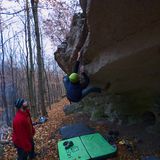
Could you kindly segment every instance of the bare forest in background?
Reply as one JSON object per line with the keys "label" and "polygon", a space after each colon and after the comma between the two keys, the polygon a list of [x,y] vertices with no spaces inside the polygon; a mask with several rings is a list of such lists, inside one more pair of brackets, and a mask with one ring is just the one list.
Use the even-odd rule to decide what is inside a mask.
{"label": "bare forest in background", "polygon": [[[79,11],[79,5],[77,1],[70,1],[66,2],[62,0],[50,0],[46,1],[34,0],[18,0],[13,3],[20,7],[18,7],[11,10],[10,6],[6,7],[2,6],[7,0],[1,0],[0,3],[0,125],[5,123],[10,126],[16,111],[14,105],[15,100],[20,97],[27,99],[30,103],[30,108],[33,116],[37,117],[41,115],[45,116],[47,114],[47,110],[51,108],[51,104],[52,104],[61,98],[65,93],[63,85],[62,78],[64,74],[60,69],[54,59],[54,53],[56,46],[60,44],[64,40],[67,33],[68,33],[72,17],[75,12]],[[50,41],[53,49],[51,54],[47,53],[46,45]],[[9,4],[12,0],[8,0]],[[45,16],[42,14],[45,13]],[[19,30],[16,28],[20,28]]]}

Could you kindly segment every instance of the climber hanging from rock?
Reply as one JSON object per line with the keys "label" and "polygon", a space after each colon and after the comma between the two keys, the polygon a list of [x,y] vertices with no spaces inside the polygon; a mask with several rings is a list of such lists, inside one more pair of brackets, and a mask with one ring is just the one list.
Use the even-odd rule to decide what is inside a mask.
{"label": "climber hanging from rock", "polygon": [[73,69],[73,73],[71,73],[68,77],[68,75],[63,77],[64,87],[65,85],[67,97],[70,102],[78,102],[84,97],[90,93],[95,92],[101,93],[101,89],[96,87],[88,87],[90,81],[88,76],[87,75],[82,69],[81,73],[84,78],[84,82],[80,82],[80,75],[78,73],[79,68],[80,64],[80,60],[81,54],[82,53],[78,52],[78,56],[76,62],[76,63]]}

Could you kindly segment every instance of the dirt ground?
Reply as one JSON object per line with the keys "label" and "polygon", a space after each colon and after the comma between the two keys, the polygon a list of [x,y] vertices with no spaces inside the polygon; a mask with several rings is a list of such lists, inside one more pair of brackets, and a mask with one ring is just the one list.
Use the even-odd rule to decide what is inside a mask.
{"label": "dirt ground", "polygon": [[[148,134],[145,129],[142,125],[136,125],[128,127],[126,126],[121,126],[105,121],[95,121],[97,122],[90,121],[88,116],[84,114],[79,113],[72,115],[66,116],[63,111],[63,106],[69,103],[65,98],[59,102],[53,105],[51,110],[48,113],[48,120],[45,124],[35,126],[36,134],[34,138],[35,142],[35,149],[37,153],[37,160],[58,160],[57,142],[62,139],[58,129],[66,124],[70,124],[82,122],[86,124],[90,127],[101,133],[105,138],[108,138],[111,131],[118,131],[118,136],[114,139],[111,140],[117,145],[118,149],[117,155],[114,157],[107,160],[140,160],[142,156],[151,155],[155,155],[156,157],[160,157],[160,136],[156,135]],[[16,160],[16,151],[13,145],[5,145],[5,150],[4,157],[0,160]]]}

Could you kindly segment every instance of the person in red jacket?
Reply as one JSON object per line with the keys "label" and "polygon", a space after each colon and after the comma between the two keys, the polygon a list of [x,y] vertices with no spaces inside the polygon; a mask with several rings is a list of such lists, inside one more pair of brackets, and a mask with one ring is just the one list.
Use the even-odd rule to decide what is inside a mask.
{"label": "person in red jacket", "polygon": [[17,99],[15,103],[15,107],[18,109],[15,116],[13,120],[13,128],[12,139],[15,146],[17,150],[18,158],[18,160],[27,160],[28,156],[31,159],[35,158],[34,145],[33,137],[35,133],[35,130],[32,124],[32,122],[29,110],[27,109],[28,107],[28,102],[21,98],[19,99]]}

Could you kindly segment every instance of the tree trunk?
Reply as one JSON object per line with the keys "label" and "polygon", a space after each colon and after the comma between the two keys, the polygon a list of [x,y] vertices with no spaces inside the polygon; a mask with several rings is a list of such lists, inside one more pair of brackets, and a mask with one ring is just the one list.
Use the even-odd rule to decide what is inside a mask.
{"label": "tree trunk", "polygon": [[4,53],[5,55],[4,51],[3,36],[2,28],[0,29],[1,39],[2,53],[2,63],[1,78],[1,84],[2,98],[3,105],[5,109],[6,117],[7,126],[8,125],[10,125],[9,117],[8,112],[8,106],[6,96],[6,87],[5,78],[4,63]]}
{"label": "tree trunk", "polygon": [[[15,85],[14,82],[15,84],[14,80],[15,82],[14,76],[13,63],[13,57],[14,56],[10,55],[11,67],[11,73],[12,87],[12,102],[13,104],[16,98],[15,91]],[[15,107],[12,107],[12,117],[16,116],[15,115]]]}
{"label": "tree trunk", "polygon": [[[29,91],[29,97],[31,105],[31,110],[35,118],[36,116],[36,99],[34,87],[34,71],[33,58],[32,49],[31,34],[30,20],[29,11],[30,13],[29,7],[28,0],[26,0],[26,4],[27,18],[27,24],[26,31],[28,34],[28,48],[26,45],[26,48],[27,52],[29,48],[29,53],[30,65],[28,73],[28,77]],[[28,62],[28,59],[27,60]]]}
{"label": "tree trunk", "polygon": [[44,99],[44,88],[43,77],[44,79],[43,66],[42,55],[41,51],[40,36],[39,30],[38,17],[38,0],[34,1],[36,0],[31,0],[32,10],[34,19],[35,27],[36,42],[37,52],[37,56],[38,72],[38,85],[39,91],[40,103],[41,101],[40,105],[42,114],[44,117],[46,114],[46,109]]}
{"label": "tree trunk", "polygon": [[48,92],[47,91],[48,98],[47,102],[48,101],[47,105],[49,106],[49,109],[51,109],[51,99],[50,95],[51,97],[50,92],[49,83],[47,74],[45,70],[44,69],[46,79],[46,83]]}

